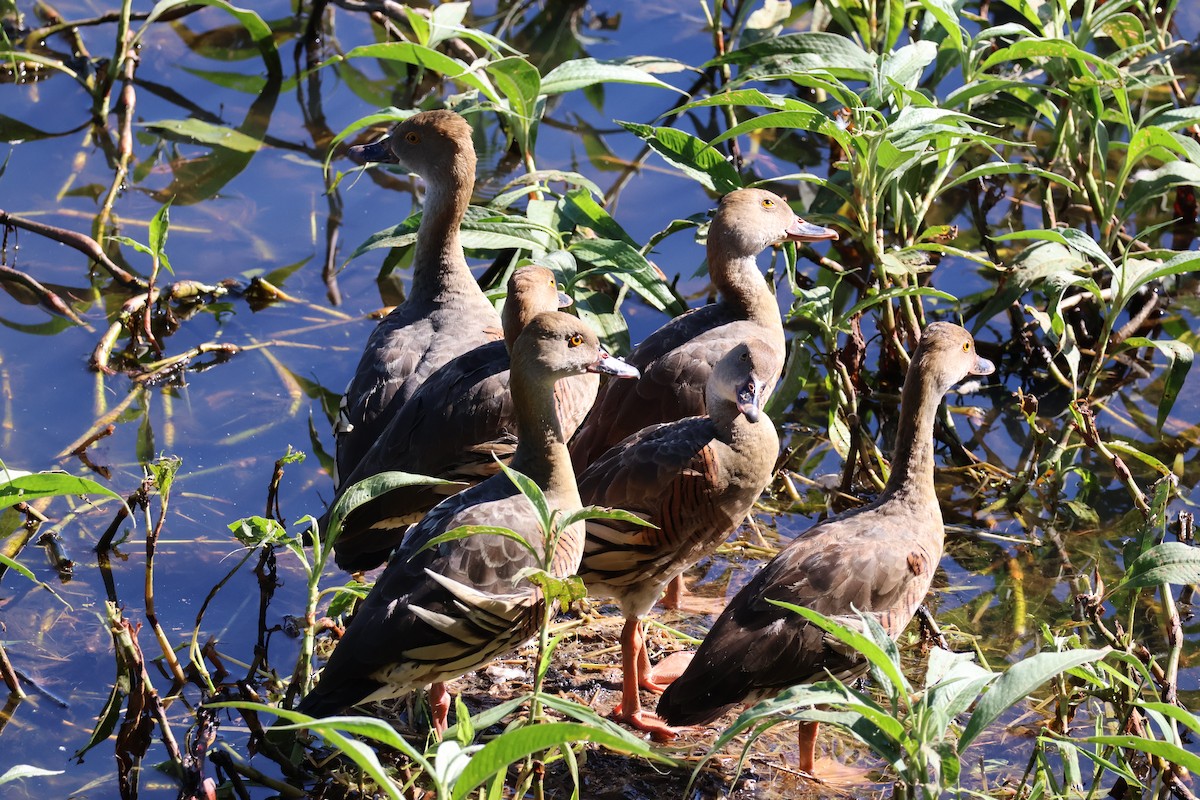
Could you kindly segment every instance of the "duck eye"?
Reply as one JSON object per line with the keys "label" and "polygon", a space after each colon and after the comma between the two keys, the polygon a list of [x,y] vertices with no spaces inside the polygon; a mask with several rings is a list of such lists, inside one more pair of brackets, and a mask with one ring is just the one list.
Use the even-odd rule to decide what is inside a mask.
{"label": "duck eye", "polygon": [[774,208],[776,202],[770,198],[764,198],[761,202],[762,207],[766,209]]}
{"label": "duck eye", "polygon": [[963,352],[970,352],[971,348],[971,344],[968,340],[967,342],[964,342],[962,346]]}
{"label": "duck eye", "polygon": [[420,134],[411,131],[405,134],[405,140],[411,144],[416,144],[420,142]]}
{"label": "duck eye", "polygon": [[584,342],[584,337],[580,334],[577,333],[572,335],[568,338],[568,344],[571,348],[581,346]]}

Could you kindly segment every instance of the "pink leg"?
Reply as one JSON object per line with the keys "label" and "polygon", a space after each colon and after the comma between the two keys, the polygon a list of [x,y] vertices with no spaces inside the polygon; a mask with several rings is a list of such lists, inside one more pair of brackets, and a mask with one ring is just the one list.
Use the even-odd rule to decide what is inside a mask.
{"label": "pink leg", "polygon": [[[660,693],[683,673],[694,657],[694,652],[681,651],[672,654],[660,660],[649,673],[647,683],[658,688]],[[651,688],[644,683],[642,688]]]}
{"label": "pink leg", "polygon": [[799,749],[799,769],[812,777],[814,773],[817,733],[819,722],[800,722],[798,739]]}
{"label": "pink leg", "polygon": [[640,620],[635,617],[626,619],[621,635],[622,655],[622,702],[614,711],[615,716],[635,728],[650,732],[653,738],[659,741],[669,741],[677,736],[678,730],[669,726],[653,713],[642,709],[640,701],[639,687],[649,681],[649,675],[642,676],[642,659],[648,665],[648,657],[645,653],[644,641],[641,629]]}
{"label": "pink leg", "polygon": [[450,704],[450,695],[444,683],[437,682],[430,685],[428,694],[431,711],[431,723],[439,741],[447,728],[447,721]]}
{"label": "pink leg", "polygon": [[679,610],[684,598],[688,593],[681,573],[669,582],[663,595],[659,602],[662,607],[669,610]]}

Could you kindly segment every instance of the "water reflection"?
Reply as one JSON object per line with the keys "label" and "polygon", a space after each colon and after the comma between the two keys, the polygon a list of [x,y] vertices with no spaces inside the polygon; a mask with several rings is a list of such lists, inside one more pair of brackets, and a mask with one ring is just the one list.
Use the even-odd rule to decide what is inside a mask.
{"label": "water reflection", "polygon": [[[169,648],[197,647],[213,681],[238,697],[269,683],[262,671],[289,672],[298,646],[283,633],[284,616],[304,609],[304,579],[290,556],[271,563],[232,537],[225,525],[243,516],[317,513],[330,495],[330,420],[378,309],[398,302],[407,277],[403,252],[347,257],[373,234],[408,217],[421,191],[406,177],[374,170],[337,183],[337,172],[351,169],[334,140],[351,121],[390,104],[402,109],[457,89],[397,62],[332,59],[383,35],[351,2],[296,15],[288,2],[255,4],[273,47],[215,7],[146,28],[132,80],[101,74],[118,23],[84,2],[58,3],[62,18],[97,20],[73,33],[29,12],[3,17],[8,40],[25,39],[35,58],[0,62],[0,137],[12,143],[0,175],[0,207],[34,226],[6,227],[0,254],[0,456],[9,467],[79,471],[131,495],[160,453],[182,457],[166,511],[158,496],[119,524],[114,503],[70,497],[0,514],[4,553],[17,552],[42,585],[4,570],[4,646],[30,697],[0,711],[0,772],[24,763],[65,773],[4,786],[11,796],[117,794],[106,740],[77,763],[70,757],[119,724],[107,711],[112,684],[137,660],[115,661],[111,621],[104,600],[122,605],[125,624],[146,618],[146,533],[163,524],[154,554],[155,611]],[[1022,332],[1004,380],[954,403],[979,407],[950,416],[962,444],[940,451],[950,538],[930,607],[954,647],[979,650],[995,667],[1036,649],[1042,623],[1063,631],[1084,622],[1074,597],[1096,574],[1110,585],[1120,579],[1119,556],[1143,524],[1111,462],[1089,456],[1068,476],[1038,469],[1066,432],[1071,394],[1047,380],[1044,343],[1011,306],[1023,293],[997,297],[993,277],[965,258],[945,258],[931,283],[962,298],[964,309],[998,308],[979,334],[985,356]],[[668,92],[614,84],[552,98],[536,135],[537,168],[582,172],[603,189],[615,217],[638,244],[713,205],[709,193],[669,168],[612,119],[654,124],[680,101]],[[646,54],[702,64],[714,47],[693,4],[617,4],[605,8],[565,2],[476,7],[475,22],[533,57],[542,75],[572,58]],[[844,460],[829,437],[829,400],[816,392],[799,397],[786,418],[795,503],[782,485],[758,523],[762,542],[749,535],[694,571],[701,594],[729,597],[770,550],[838,504]],[[1165,388],[1163,373],[1125,359],[1104,374],[1096,422],[1106,440],[1127,440],[1178,474],[1183,489],[1195,487],[1198,413],[1192,375],[1160,432],[1154,409]],[[1008,247],[971,231],[1041,227],[1030,200],[1034,182],[961,186],[933,206],[928,223],[960,226],[963,247],[1012,264]],[[761,133],[739,155],[750,174],[767,179],[799,171],[833,174],[828,148],[813,135]],[[473,117],[482,165],[476,196],[488,200],[524,171],[525,157],[488,112]],[[682,226],[650,255],[694,306],[708,293],[691,224]],[[798,783],[778,765],[793,746],[778,739],[759,751],[740,787],[741,796],[791,796]],[[863,434],[886,451],[897,386],[885,380],[860,397]],[[153,277],[164,301],[141,303],[155,257],[114,239],[122,235],[152,250],[154,214],[171,200],[166,264]],[[1195,287],[1183,286],[1153,312],[1178,340],[1194,344]],[[149,678],[164,696],[175,678],[148,626],[136,634]],[[785,310],[821,276],[804,261],[794,288],[779,257],[771,265]],[[1155,651],[1167,647],[1155,602],[1147,597],[1130,631]],[[40,224],[102,242],[104,265],[45,236]],[[663,314],[631,298],[624,307],[634,341],[662,322]],[[195,721],[193,684],[166,711],[178,741]],[[591,766],[610,764],[647,796],[664,790],[641,769],[598,754]],[[720,110],[700,109],[682,123],[707,140],[729,127]],[[52,564],[23,542],[29,514],[44,514]],[[1181,659],[1180,696],[1193,709],[1198,695],[1194,646]],[[112,80],[111,112],[100,127],[85,82]],[[477,274],[498,280],[513,254],[473,251]],[[1020,771],[1028,744],[993,741],[984,752]],[[240,717],[222,715],[221,736],[243,755],[248,734]],[[879,373],[879,340],[867,322],[862,372]],[[176,795],[176,782],[143,774],[142,796]],[[272,495],[276,462],[291,446],[310,456],[287,466]],[[1157,468],[1126,457],[1137,483],[1150,487]],[[98,556],[92,550],[110,528],[118,536],[113,550]],[[686,89],[701,77],[681,72],[661,78]],[[1019,388],[1039,405],[1023,411],[1009,396]],[[705,621],[685,618],[670,623],[698,635]],[[1173,247],[1190,247],[1192,231],[1175,228]],[[1189,614],[1181,632],[1193,644],[1200,632]],[[1073,321],[1097,331],[1082,302]],[[844,250],[843,263],[862,263],[866,253]],[[723,791],[708,777],[698,797]],[[64,557],[76,562],[70,577],[57,571]],[[781,180],[791,197],[811,190]]]}

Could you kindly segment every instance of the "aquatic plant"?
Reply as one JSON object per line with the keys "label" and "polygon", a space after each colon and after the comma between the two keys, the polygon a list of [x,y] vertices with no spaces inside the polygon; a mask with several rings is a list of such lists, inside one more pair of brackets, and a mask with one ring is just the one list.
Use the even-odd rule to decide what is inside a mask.
{"label": "aquatic plant", "polygon": [[[309,681],[321,630],[349,614],[367,583],[326,574],[328,547],[305,517],[328,496],[329,433],[345,368],[372,324],[365,317],[402,285],[420,213],[392,198],[420,192],[400,173],[349,168],[342,150],[419,108],[450,106],[468,116],[487,163],[462,238],[493,298],[511,270],[532,259],[548,265],[614,351],[707,295],[700,248],[715,195],[760,184],[799,202],[806,217],[843,233],[833,249],[784,246],[767,268],[786,310],[790,358],[770,409],[787,436],[777,484],[762,504],[786,538],[793,518],[861,502],[885,481],[896,390],[920,328],[938,318],[965,323],[1000,371],[969,406],[952,398],[939,418],[949,553],[930,605],[952,650],[926,649],[914,633],[892,650],[865,630],[840,629],[875,667],[868,685],[800,687],[739,717],[716,742],[762,733],[742,754],[747,771],[778,719],[822,714],[880,760],[898,795],[1193,796],[1184,776],[1197,770],[1193,586],[1200,581],[1189,496],[1199,478],[1194,380],[1200,122],[1190,9],[1174,0],[814,0],[680,4],[647,21],[653,3],[403,3],[164,0],[149,8],[0,0],[0,137],[12,144],[0,162],[0,449],[8,463],[76,472],[1,475],[0,576],[8,576],[0,666],[15,694],[0,716],[0,784],[65,795],[92,781],[126,797],[209,791],[304,793],[305,781],[366,781],[396,795],[490,796],[530,787],[586,794],[588,741],[621,750],[649,776],[665,755],[545,685],[580,631],[544,620],[530,690],[471,715],[461,706],[447,742],[429,745],[376,720],[298,720],[351,759],[303,770],[263,734],[259,714],[282,715]],[[731,542],[710,572],[722,578],[771,554],[779,540],[768,523],[765,538]],[[706,740],[697,785],[729,790],[733,777]],[[172,765],[169,789],[147,778],[146,758]],[[99,548],[94,563],[66,571],[76,549]],[[55,775],[63,747],[88,761]],[[7,725],[36,707],[39,725]],[[671,769],[672,791],[688,781],[687,770]],[[118,768],[94,757],[112,743]],[[1015,723],[1028,738],[997,741]],[[40,541],[53,563],[28,557]]]}

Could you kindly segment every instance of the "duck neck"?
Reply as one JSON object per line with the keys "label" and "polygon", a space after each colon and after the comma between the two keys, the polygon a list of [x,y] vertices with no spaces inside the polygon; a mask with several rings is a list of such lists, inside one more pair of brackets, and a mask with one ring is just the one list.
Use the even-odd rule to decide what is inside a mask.
{"label": "duck neck", "polygon": [[530,304],[523,302],[518,298],[510,296],[505,302],[501,315],[505,346],[511,356],[517,338],[527,325],[537,314],[535,309],[530,308]]}
{"label": "duck neck", "polygon": [[937,503],[934,482],[934,448],[933,433],[935,417],[943,394],[924,380],[918,362],[914,361],[909,368],[902,393],[896,441],[889,478],[880,499],[899,497],[909,498],[915,501]]}
{"label": "duck neck", "polygon": [[422,300],[434,299],[449,294],[479,292],[478,286],[467,265],[460,241],[460,225],[469,205],[474,183],[474,160],[469,165],[457,158],[448,175],[442,173],[431,180],[426,180],[427,190],[414,253],[414,273],[409,296]]}
{"label": "duck neck", "polygon": [[578,491],[568,451],[555,407],[553,382],[533,382],[522,379],[518,370],[510,370],[510,391],[517,414],[518,442],[511,464],[512,468],[526,475],[536,482],[548,496],[556,499],[556,504],[562,506],[564,494],[578,506]]}
{"label": "duck neck", "polygon": [[722,249],[712,246],[712,237],[710,233],[710,245],[708,251],[710,278],[720,294],[721,301],[733,309],[738,316],[772,329],[777,329],[782,337],[782,323],[776,300],[758,267],[755,256],[731,256]]}

